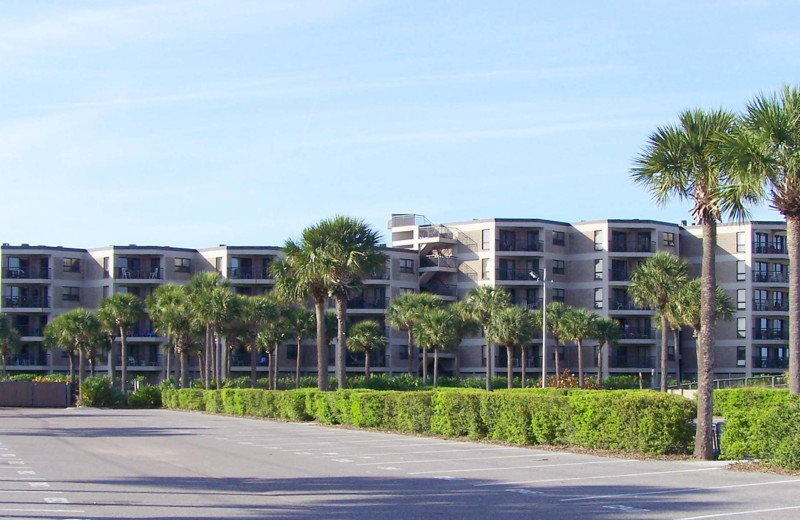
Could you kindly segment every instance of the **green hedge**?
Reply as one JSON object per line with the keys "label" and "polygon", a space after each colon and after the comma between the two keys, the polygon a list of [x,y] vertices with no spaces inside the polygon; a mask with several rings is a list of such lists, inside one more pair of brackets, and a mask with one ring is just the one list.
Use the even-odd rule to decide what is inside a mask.
{"label": "green hedge", "polygon": [[588,391],[545,389],[507,390],[490,393],[469,389],[441,389],[433,391],[378,391],[359,389],[325,392],[309,389],[282,391],[230,388],[208,391],[189,389],[163,391],[162,399],[165,407],[296,421],[316,420],[324,424],[339,424],[401,432],[430,433],[443,436],[498,440],[521,445],[568,445],[596,449],[609,449],[652,454],[688,453],[693,441],[694,402],[681,397],[646,391]]}
{"label": "green hedge", "polygon": [[785,390],[774,390],[759,388],[743,388],[715,392],[716,409],[724,416],[725,422],[721,439],[721,458],[732,460],[747,458],[760,459],[789,469],[800,470],[800,397],[791,395]]}

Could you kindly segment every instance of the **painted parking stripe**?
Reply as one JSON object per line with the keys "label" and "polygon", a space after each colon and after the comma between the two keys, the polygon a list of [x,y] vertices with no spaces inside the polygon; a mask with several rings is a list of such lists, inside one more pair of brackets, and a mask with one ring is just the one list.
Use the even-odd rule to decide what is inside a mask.
{"label": "painted parking stripe", "polygon": [[[494,456],[486,456],[470,458],[448,459],[433,459],[431,458],[427,459],[409,460],[389,461],[366,463],[357,464],[357,466],[367,466],[381,464],[400,464],[419,463],[442,462],[458,462],[476,460],[488,460],[501,459],[520,458],[535,457],[540,455],[528,454],[522,455]],[[540,461],[545,461],[548,459],[540,459]]]}
{"label": "painted parking stripe", "polygon": [[681,473],[685,473],[720,470],[719,466],[712,468],[706,468],[686,470],[679,470],[635,473],[623,474],[613,474],[597,476],[581,477],[556,478],[548,479],[522,481],[502,482],[486,483],[473,485],[476,487],[497,486],[543,483],[567,481],[574,481],[600,479],[634,477],[656,475]]}
{"label": "painted parking stripe", "polygon": [[733,516],[765,513],[800,509],[800,506],[788,506],[790,507],[772,508],[768,509],[754,510],[734,512],[714,514],[690,517],[683,518],[677,520],[698,520]]}
{"label": "painted parking stripe", "polygon": [[608,464],[634,463],[640,461],[631,459],[626,459],[624,460],[598,461],[594,462],[565,463],[563,464],[537,465],[510,467],[485,468],[440,470],[417,472],[409,472],[408,475],[417,475],[441,473],[472,472],[505,471],[511,471],[523,469],[535,469],[557,467]]}
{"label": "painted parking stripe", "polygon": [[85,510],[67,509],[35,509],[13,508],[0,508],[0,511],[5,512],[32,512],[55,513],[85,513]]}
{"label": "painted parking stripe", "polygon": [[561,499],[560,502],[572,502],[599,499],[625,497],[634,497],[654,495],[682,493],[739,488],[751,487],[795,483],[800,483],[800,479],[792,479],[790,480],[774,481],[766,482],[742,484],[696,488],[680,488],[648,492],[632,493],[609,495],[602,495],[588,496],[565,499]]}

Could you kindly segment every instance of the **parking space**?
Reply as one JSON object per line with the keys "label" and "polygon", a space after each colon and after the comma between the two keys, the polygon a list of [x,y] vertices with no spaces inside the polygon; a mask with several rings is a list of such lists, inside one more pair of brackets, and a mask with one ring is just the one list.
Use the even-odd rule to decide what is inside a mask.
{"label": "parking space", "polygon": [[0,517],[39,518],[384,518],[597,518],[666,519],[747,518],[795,519],[800,513],[800,478],[729,471],[719,462],[636,460],[365,431],[158,410],[147,411],[78,409],[58,410],[0,409]]}

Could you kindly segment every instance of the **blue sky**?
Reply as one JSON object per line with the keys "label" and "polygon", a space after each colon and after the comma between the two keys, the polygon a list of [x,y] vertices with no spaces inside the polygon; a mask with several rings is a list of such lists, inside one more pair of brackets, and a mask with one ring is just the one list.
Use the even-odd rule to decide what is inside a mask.
{"label": "blue sky", "polygon": [[[0,175],[3,181],[0,233],[2,242],[90,247],[128,243],[202,247],[218,245],[277,245],[323,217],[342,214],[364,218],[383,233],[391,213],[418,212],[437,222],[496,217],[534,217],[570,221],[610,218],[649,218],[676,222],[690,217],[685,203],[656,208],[645,191],[630,182],[629,168],[651,132],[690,107],[741,109],[755,93],[798,82],[800,67],[800,3],[793,0],[597,1],[379,1],[160,0],[149,2],[17,2],[5,4],[0,19]],[[757,207],[754,218],[779,219],[778,213]]]}

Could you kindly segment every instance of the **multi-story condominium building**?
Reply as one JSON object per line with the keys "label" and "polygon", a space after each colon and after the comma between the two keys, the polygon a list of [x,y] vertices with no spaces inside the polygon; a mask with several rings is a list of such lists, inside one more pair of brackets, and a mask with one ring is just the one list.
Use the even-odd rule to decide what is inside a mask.
{"label": "multi-story condominium building", "polygon": [[[654,311],[636,307],[628,295],[629,277],[638,264],[657,251],[668,251],[689,261],[694,276],[700,276],[701,227],[646,220],[606,220],[570,223],[539,219],[484,219],[435,225],[418,214],[393,215],[389,223],[391,247],[385,249],[388,256],[386,268],[375,273],[348,300],[348,318],[353,322],[369,317],[382,323],[390,340],[386,351],[373,359],[373,370],[390,374],[404,372],[408,365],[406,332],[387,327],[384,315],[393,298],[404,292],[428,291],[447,301],[461,300],[471,288],[483,285],[504,288],[514,303],[533,311],[541,309],[546,288],[547,303],[558,300],[619,321],[624,335],[617,345],[603,349],[603,374],[656,373],[661,370],[658,353],[660,336]],[[268,266],[283,253],[277,246],[226,246],[204,249],[140,246],[116,246],[90,250],[55,247],[4,244],[0,249],[2,308],[22,335],[22,346],[9,359],[9,370],[49,372],[66,370],[67,359],[61,352],[47,352],[42,345],[44,325],[55,316],[77,306],[96,309],[101,299],[117,292],[130,292],[145,300],[159,284],[168,283],[184,284],[196,273],[215,270],[227,278],[236,293],[248,295],[264,294],[274,286]],[[717,281],[736,305],[734,319],[717,324],[716,371],[721,377],[779,373],[788,368],[788,261],[784,222],[752,222],[718,226]],[[155,379],[165,373],[164,339],[156,334],[151,320],[145,318],[130,332],[128,358],[131,371]],[[488,360],[484,337],[465,338],[457,353],[441,353],[440,369],[444,374],[482,375],[488,361],[494,373],[505,374],[506,350],[498,348]],[[696,374],[695,345],[690,328],[682,331],[676,346],[670,333],[667,371],[670,378],[692,379]],[[549,339],[548,372],[554,372],[556,354],[561,368],[576,369],[579,355],[573,343],[561,344],[556,353]],[[541,338],[534,338],[528,348],[526,370],[535,377],[541,373]],[[278,362],[283,371],[293,373],[298,349],[287,342]],[[316,373],[316,352],[310,339],[300,358],[303,373]],[[241,347],[231,357],[232,372],[249,372],[249,354]],[[597,370],[596,354],[590,341],[582,351],[584,368],[590,373]],[[357,372],[363,368],[363,358],[348,356],[348,371]],[[515,372],[521,371],[519,356],[511,361]],[[332,371],[334,346],[330,344],[329,363]]]}

